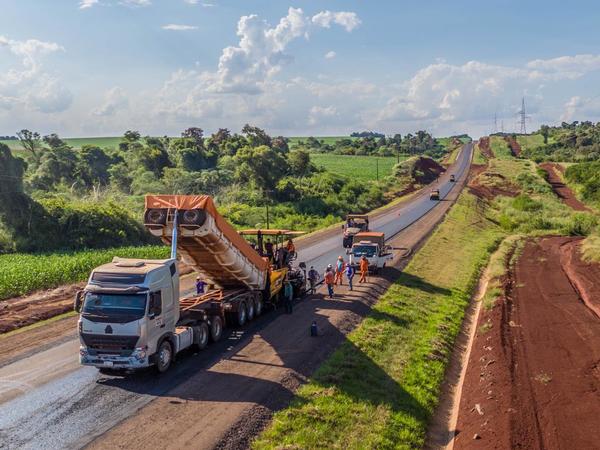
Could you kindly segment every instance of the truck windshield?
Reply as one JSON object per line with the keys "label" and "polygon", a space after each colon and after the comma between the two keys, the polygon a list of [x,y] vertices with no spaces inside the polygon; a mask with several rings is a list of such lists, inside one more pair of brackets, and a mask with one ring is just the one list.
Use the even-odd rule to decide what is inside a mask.
{"label": "truck windshield", "polygon": [[352,252],[355,257],[360,257],[364,255],[365,256],[369,258],[374,256],[376,251],[376,246],[370,245],[357,245],[352,248]]}
{"label": "truck windshield", "polygon": [[147,294],[98,294],[88,292],[85,296],[82,313],[86,318],[96,321],[102,321],[127,322],[140,319],[145,315]]}

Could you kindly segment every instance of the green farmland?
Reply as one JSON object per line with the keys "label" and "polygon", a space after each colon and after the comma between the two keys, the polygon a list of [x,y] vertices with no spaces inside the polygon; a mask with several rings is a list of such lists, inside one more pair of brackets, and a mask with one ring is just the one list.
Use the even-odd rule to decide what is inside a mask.
{"label": "green farmland", "polygon": [[[122,140],[121,136],[116,137],[101,137],[79,138],[67,138],[63,139],[66,143],[74,148],[80,148],[85,145],[92,145],[104,148],[116,148]],[[0,140],[0,143],[3,143],[9,146],[12,150],[17,151],[22,150],[19,140]]]}
{"label": "green farmland", "polygon": [[[397,157],[355,156],[328,154],[311,153],[310,157],[312,162],[318,167],[323,168],[328,171],[336,174],[348,176],[356,179],[365,181],[377,179],[377,167],[379,167],[379,179],[391,175],[393,167],[397,162]],[[400,160],[406,159],[406,157],[401,157]]]}

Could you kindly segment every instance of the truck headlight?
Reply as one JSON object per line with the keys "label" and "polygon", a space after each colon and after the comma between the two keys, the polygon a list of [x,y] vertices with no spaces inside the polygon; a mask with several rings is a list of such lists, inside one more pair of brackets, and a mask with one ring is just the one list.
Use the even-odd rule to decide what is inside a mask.
{"label": "truck headlight", "polygon": [[88,355],[88,351],[86,347],[80,346],[79,352],[81,357],[86,357]]}
{"label": "truck headlight", "polygon": [[146,348],[145,348],[139,347],[141,348],[136,348],[132,354],[132,356],[136,359],[141,361],[145,359],[147,355]]}

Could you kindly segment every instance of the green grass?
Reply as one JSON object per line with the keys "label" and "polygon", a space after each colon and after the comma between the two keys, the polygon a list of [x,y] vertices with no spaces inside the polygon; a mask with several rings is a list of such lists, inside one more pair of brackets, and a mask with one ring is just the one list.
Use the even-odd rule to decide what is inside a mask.
{"label": "green grass", "polygon": [[474,145],[474,149],[473,164],[483,165],[487,164],[487,158],[485,158],[480,149],[478,144]]}
{"label": "green grass", "polygon": [[[80,148],[84,145],[93,145],[98,146],[102,148],[117,148],[123,137],[91,137],[89,138],[67,138],[63,139],[66,143],[74,148]],[[1,140],[0,142],[8,145],[12,150],[19,151],[23,151],[19,141],[17,140]]]}
{"label": "green grass", "polygon": [[272,424],[252,443],[255,449],[288,448],[323,448],[346,449],[381,448],[418,448],[423,446],[428,422],[435,408],[454,340],[459,331],[464,313],[482,268],[504,233],[498,227],[483,218],[475,196],[465,192],[440,226],[374,308],[372,312],[325,363],[319,368],[310,382],[302,387],[289,407],[275,414]]}
{"label": "green grass", "polygon": [[[346,176],[365,181],[370,180],[376,180],[377,176],[377,164],[379,167],[379,180],[392,174],[392,170],[397,161],[397,157],[356,156],[312,153],[310,154],[311,160],[315,165],[333,173]],[[400,156],[401,161],[407,158]]]}
{"label": "green grass", "polygon": [[600,235],[594,234],[596,235],[591,235],[586,238],[581,245],[582,258],[584,261],[600,263]]}
{"label": "green grass", "polygon": [[168,258],[169,249],[165,246],[145,246],[141,247],[125,247],[101,250],[91,250],[74,252],[43,254],[12,254],[0,255],[0,300],[26,294],[36,290],[53,288],[63,284],[77,282],[86,280],[93,268],[112,260],[113,256],[155,259]]}
{"label": "green grass", "polygon": [[502,137],[498,136],[490,136],[490,146],[493,153],[497,159],[512,159],[514,158],[510,149],[507,142]]}

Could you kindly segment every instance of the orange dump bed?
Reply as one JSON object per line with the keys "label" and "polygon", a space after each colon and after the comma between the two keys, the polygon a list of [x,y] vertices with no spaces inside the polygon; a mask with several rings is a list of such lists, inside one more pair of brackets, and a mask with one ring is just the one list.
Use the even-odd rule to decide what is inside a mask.
{"label": "orange dump bed", "polygon": [[236,231],[218,212],[210,196],[174,195],[146,195],[144,224],[152,234],[161,238],[164,243],[171,244],[174,217],[177,212],[178,231],[177,248],[186,263],[193,266],[197,271],[204,275],[205,280],[222,288],[245,286],[254,289],[265,289],[268,264]]}

